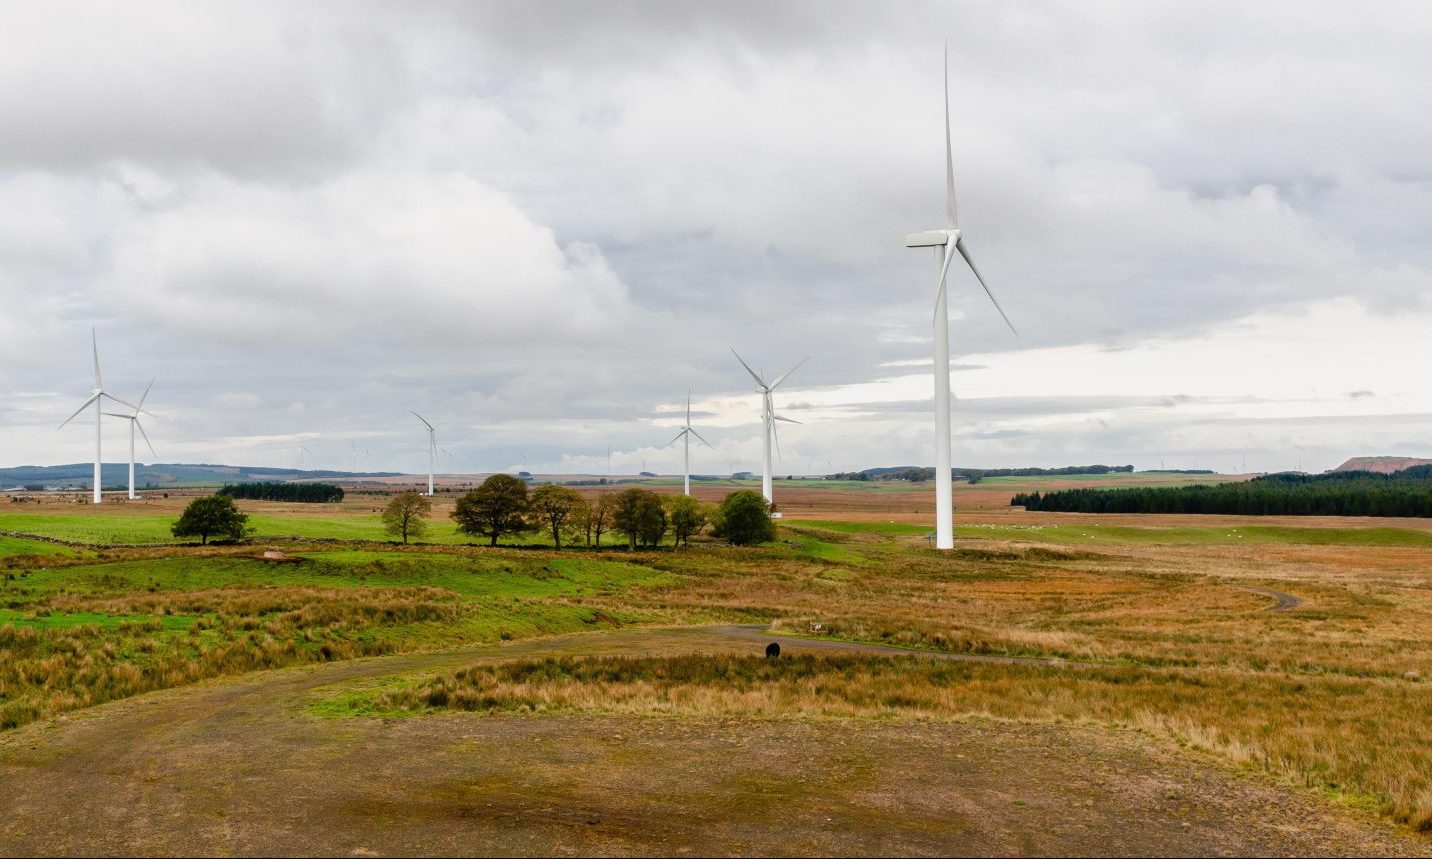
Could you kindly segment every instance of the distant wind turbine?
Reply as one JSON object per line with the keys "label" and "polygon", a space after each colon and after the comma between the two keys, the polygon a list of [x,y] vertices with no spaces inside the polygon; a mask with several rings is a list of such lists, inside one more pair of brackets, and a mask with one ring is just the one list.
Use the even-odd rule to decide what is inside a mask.
{"label": "distant wind turbine", "polygon": [[140,413],[153,415],[143,409],[143,405],[153,384],[153,379],[143,393],[133,413],[129,414],[105,412],[104,414],[128,420],[130,424],[129,444],[128,487],[128,496],[130,500],[135,500],[139,497],[136,492],[135,485],[135,430],[137,429],[143,437],[152,454],[157,457],[153,447],[144,430],[140,421]]}
{"label": "distant wind turbine", "polygon": [[95,456],[93,468],[93,503],[98,504],[102,503],[101,453],[101,401],[106,398],[136,410],[134,405],[107,393],[103,390],[97,348],[97,335],[92,327],[93,369],[93,387],[89,398],[64,422],[60,425],[61,429],[81,413],[87,407],[93,403],[95,410]]}
{"label": "distant wind turbine", "polygon": [[436,466],[436,459],[438,447],[435,438],[435,426],[413,410],[412,412],[427,428],[429,439],[428,443],[429,461],[428,496],[434,496],[434,474]]}
{"label": "distant wind turbine", "polygon": [[775,414],[772,393],[778,387],[810,358],[804,359],[769,384],[732,349],[733,354],[758,384],[757,393],[761,393],[763,397],[762,409],[763,433],[763,463],[762,494],[768,504],[773,502],[772,475],[772,446],[774,445],[779,455],[779,445],[775,425],[776,421],[796,423],[800,422]]}
{"label": "distant wind turbine", "polygon": [[908,235],[905,240],[906,247],[935,247],[936,291],[934,319],[934,371],[936,514],[936,548],[953,549],[953,501],[952,497],[949,326],[947,300],[947,275],[956,251],[963,258],[1006,323],[1017,336],[1018,332],[983,279],[963,241],[958,224],[952,162],[952,151],[949,120],[948,49],[946,45],[945,58],[945,115],[947,228]]}
{"label": "distant wind turbine", "polygon": [[690,438],[693,436],[708,447],[712,447],[693,427],[691,421],[691,403],[690,392],[688,392],[688,399],[686,411],[686,421],[678,435],[666,446],[670,446],[680,439],[684,441],[684,494],[691,495],[690,480],[689,449]]}

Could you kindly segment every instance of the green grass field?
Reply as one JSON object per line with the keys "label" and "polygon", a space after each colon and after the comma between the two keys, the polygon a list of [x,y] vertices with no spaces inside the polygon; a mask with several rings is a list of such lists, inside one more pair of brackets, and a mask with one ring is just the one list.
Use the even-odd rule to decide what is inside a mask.
{"label": "green grass field", "polygon": [[[91,514],[0,513],[0,530],[45,536],[82,543],[106,545],[151,545],[177,542],[170,530],[177,518],[177,514],[96,516]],[[393,540],[385,532],[379,515],[342,512],[315,505],[315,509],[296,511],[293,515],[249,514],[249,525],[256,540],[291,537],[381,542]],[[434,518],[423,542],[446,545],[478,545],[486,541],[460,533],[452,521]],[[539,545],[550,542],[550,536],[535,532],[502,537],[503,545]],[[32,545],[44,545],[63,552],[63,548],[27,540]],[[15,555],[21,552],[5,550],[5,543],[0,543],[0,551]]]}
{"label": "green grass field", "polygon": [[0,557],[15,555],[31,555],[72,557],[77,553],[73,548],[38,540],[0,536]]}

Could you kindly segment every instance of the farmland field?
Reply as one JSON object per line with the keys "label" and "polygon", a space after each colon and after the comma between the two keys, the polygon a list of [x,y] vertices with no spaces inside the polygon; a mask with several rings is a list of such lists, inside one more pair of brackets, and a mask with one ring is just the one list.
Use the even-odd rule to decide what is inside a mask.
{"label": "farmland field", "polygon": [[[1066,852],[1094,836],[1112,852],[1429,854],[1432,805],[1432,526],[1423,521],[1043,514],[1008,508],[1010,494],[1052,479],[1023,478],[965,486],[957,497],[958,550],[943,555],[927,548],[929,488],[776,485],[783,518],[776,543],[742,550],[704,539],[685,551],[553,550],[536,534],[494,550],[466,544],[444,519],[453,499],[440,494],[430,543],[406,548],[385,540],[376,516],[381,497],[354,493],[335,506],[242,502],[258,532],[249,546],[173,546],[167,529],[192,494],[123,504],[19,503],[0,511],[0,530],[106,546],[63,546],[27,537],[0,537],[0,786],[12,800],[0,837],[6,853],[62,852],[99,844],[102,852],[163,852],[162,842],[247,852],[473,852],[656,852],[703,847],[718,852],[951,852]],[[150,825],[130,825],[131,806],[100,803],[57,814],[44,798],[60,790],[139,796]],[[791,657],[768,663],[758,654],[775,638]],[[700,486],[698,496],[713,501],[731,487]],[[382,785],[355,774],[382,770]]]}

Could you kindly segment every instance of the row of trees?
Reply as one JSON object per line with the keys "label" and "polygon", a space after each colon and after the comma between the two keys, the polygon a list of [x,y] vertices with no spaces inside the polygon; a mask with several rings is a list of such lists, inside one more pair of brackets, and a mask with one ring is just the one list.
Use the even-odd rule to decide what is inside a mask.
{"label": "row of trees", "polygon": [[[496,474],[458,499],[451,516],[462,533],[487,539],[492,547],[503,537],[541,531],[550,533],[554,548],[580,539],[585,546],[600,545],[604,534],[614,532],[625,536],[629,549],[657,546],[669,533],[678,547],[686,544],[710,525],[714,534],[740,546],[774,539],[769,507],[759,494],[744,490],[730,494],[716,509],[687,495],[667,496],[636,487],[613,493],[605,493],[590,501],[569,486],[550,484],[531,489],[526,482],[510,475]],[[425,536],[432,502],[417,493],[406,493],[391,499],[383,514],[386,532],[404,542]]]}
{"label": "row of trees", "polygon": [[1407,517],[1432,517],[1432,475],[1385,475],[1362,472],[1321,475],[1277,474],[1242,482],[1173,487],[1146,487],[1111,489],[1070,489],[1044,493],[1016,494],[1010,504],[1037,511],[1103,513],[1178,513],[1255,515],[1305,515]]}
{"label": "row of trees", "polygon": [[255,482],[253,483],[225,484],[219,491],[219,495],[240,499],[312,503],[342,502],[345,494],[343,489],[337,485],[320,483]]}
{"label": "row of trees", "polygon": [[[665,496],[639,488],[604,494],[590,501],[568,486],[545,485],[531,491],[523,480],[498,473],[459,499],[451,515],[462,533],[487,538],[493,547],[501,537],[543,530],[550,532],[554,546],[560,550],[564,540],[599,546],[604,534],[613,532],[625,535],[629,549],[657,546],[670,533],[677,547],[689,545],[689,540],[710,526],[713,534],[739,546],[775,539],[769,506],[760,494],[747,490],[730,493],[717,508],[685,495]],[[209,539],[239,540],[248,534],[248,517],[237,508],[231,495],[218,494],[193,500],[170,529],[175,537],[199,537],[205,545]],[[392,497],[381,515],[386,532],[405,543],[425,537],[432,511],[432,500],[414,491]]]}

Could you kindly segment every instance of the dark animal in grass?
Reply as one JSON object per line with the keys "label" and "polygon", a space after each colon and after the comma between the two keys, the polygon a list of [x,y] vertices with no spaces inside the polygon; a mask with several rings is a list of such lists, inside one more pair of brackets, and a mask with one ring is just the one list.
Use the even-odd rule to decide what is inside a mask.
{"label": "dark animal in grass", "polygon": [[765,649],[765,656],[771,660],[780,656],[781,648],[778,642],[770,642]]}

